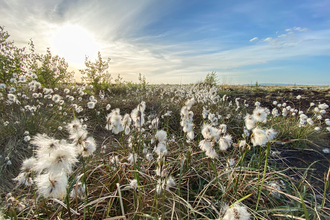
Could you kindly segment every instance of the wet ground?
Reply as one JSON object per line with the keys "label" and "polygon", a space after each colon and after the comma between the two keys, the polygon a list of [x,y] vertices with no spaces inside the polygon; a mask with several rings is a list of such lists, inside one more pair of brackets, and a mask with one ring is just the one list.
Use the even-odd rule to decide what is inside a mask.
{"label": "wet ground", "polygon": [[[292,167],[290,174],[297,172],[297,178],[301,178],[299,174],[303,176],[308,167],[306,174],[306,180],[308,181],[321,190],[324,186],[323,182],[330,168],[330,155],[323,152],[323,148],[330,148],[330,131],[325,137],[325,139],[320,142],[318,147],[312,144],[307,143],[307,147],[301,149],[294,144],[289,143],[284,146],[278,145],[274,147],[273,151],[281,152],[279,156],[274,157],[274,161]],[[246,99],[252,110],[256,101],[260,102],[262,107],[268,107],[271,111],[274,107],[273,101],[276,101],[280,104],[286,103],[287,105],[297,109],[306,112],[307,109],[312,109],[319,104],[325,103],[330,106],[330,87],[278,87],[280,88],[272,87],[259,87],[251,89],[247,88],[246,89],[238,90],[241,96],[241,99]],[[323,116],[322,122],[325,118],[330,118],[330,108],[328,108]],[[314,116],[312,112],[306,113],[309,117]],[[311,103],[315,103],[315,106],[311,107]],[[296,97],[301,95],[300,99]],[[238,93],[236,97],[240,97]]]}

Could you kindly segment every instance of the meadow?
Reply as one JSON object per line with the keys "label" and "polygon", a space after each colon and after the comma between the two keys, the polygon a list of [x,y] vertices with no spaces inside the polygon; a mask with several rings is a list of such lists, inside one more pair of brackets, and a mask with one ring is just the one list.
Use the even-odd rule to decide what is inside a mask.
{"label": "meadow", "polygon": [[85,75],[84,83],[71,83],[71,74],[66,71],[67,65],[63,60],[49,52],[45,55],[35,54],[32,41],[29,52],[16,48],[13,43],[8,41],[8,34],[1,28],[1,57],[0,110],[1,114],[0,139],[0,177],[1,214],[4,219],[222,219],[330,219],[329,191],[330,159],[329,154],[330,126],[329,103],[330,87],[276,86],[231,86],[217,82],[215,73],[209,74],[203,82],[189,85],[149,85],[145,77],[140,74],[138,83],[126,82],[120,77],[112,81],[107,71],[109,62],[103,60],[100,54],[95,63],[86,59],[86,68],[80,72]]}

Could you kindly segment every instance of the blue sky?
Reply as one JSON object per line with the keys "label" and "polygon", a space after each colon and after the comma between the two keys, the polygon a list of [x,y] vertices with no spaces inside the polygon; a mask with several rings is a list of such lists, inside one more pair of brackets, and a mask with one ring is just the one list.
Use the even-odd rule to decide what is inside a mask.
{"label": "blue sky", "polygon": [[286,83],[330,85],[330,0],[298,1],[263,1],[259,0],[221,1],[174,0],[158,1],[144,0],[98,1],[78,0],[68,1],[52,0],[46,1],[38,0],[30,1],[0,0],[0,25],[4,26],[18,47],[27,46],[28,40],[32,38],[38,52],[43,53],[48,46],[53,53],[66,58],[72,70],[78,73],[78,68],[83,68],[85,54],[94,60],[99,50],[104,58],[111,57],[110,72],[115,79],[119,73],[126,81],[136,81],[138,73],[145,75],[149,83],[193,83],[204,79],[209,72],[216,71],[221,83],[239,84],[256,83]]}

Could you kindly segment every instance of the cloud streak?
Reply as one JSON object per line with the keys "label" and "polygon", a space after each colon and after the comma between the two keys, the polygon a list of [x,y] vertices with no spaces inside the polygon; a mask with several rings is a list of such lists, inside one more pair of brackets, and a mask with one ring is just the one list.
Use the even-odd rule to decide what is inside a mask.
{"label": "cloud streak", "polygon": [[249,40],[250,42],[258,40],[258,37],[255,37]]}

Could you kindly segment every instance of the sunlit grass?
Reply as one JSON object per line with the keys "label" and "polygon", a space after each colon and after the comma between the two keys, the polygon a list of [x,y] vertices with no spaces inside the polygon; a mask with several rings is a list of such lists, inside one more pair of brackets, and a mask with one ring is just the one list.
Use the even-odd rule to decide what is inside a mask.
{"label": "sunlit grass", "polygon": [[[87,68],[83,71],[86,75],[88,84],[63,83],[60,79],[66,75],[65,65],[48,52],[47,56],[29,55],[18,61],[23,66],[14,70],[8,63],[7,72],[1,72],[0,97],[1,122],[0,131],[0,180],[2,217],[17,219],[245,219],[328,219],[330,215],[329,196],[329,175],[328,142],[330,127],[328,104],[316,101],[305,92],[303,98],[298,91],[312,89],[307,87],[297,88],[254,86],[232,86],[216,81],[215,74],[211,74],[205,82],[189,85],[149,85],[143,76],[139,75],[139,83],[126,82],[119,76],[112,85],[105,71],[108,67],[108,61],[103,61],[100,54],[95,63],[86,60]],[[299,159],[300,152],[316,153],[319,157],[305,166],[292,166],[292,158],[283,155],[290,154]],[[326,171],[318,170],[314,167],[321,160]],[[311,88],[324,91],[329,88]]]}
{"label": "sunlit grass", "polygon": [[[3,137],[1,154],[7,159],[2,160],[1,172],[5,178],[13,179],[18,173],[15,167],[19,167],[22,160],[35,154],[32,150],[35,146],[24,140],[25,136],[29,136],[33,139],[37,133],[44,133],[56,139],[69,139],[69,133],[65,127],[75,118],[81,119],[84,129],[94,136],[98,147],[90,157],[78,157],[80,162],[73,167],[75,171],[68,173],[67,196],[56,198],[40,196],[35,185],[14,188],[11,193],[13,197],[8,196],[4,200],[4,215],[31,218],[37,214],[42,218],[76,218],[81,215],[87,219],[117,217],[135,218],[216,219],[220,217],[228,218],[229,213],[245,208],[251,217],[263,219],[270,215],[274,218],[304,218],[315,219],[319,216],[328,216],[327,197],[326,191],[328,187],[321,188],[315,187],[304,176],[309,170],[295,170],[280,162],[282,157],[270,153],[276,151],[277,144],[288,149],[292,147],[303,149],[313,146],[320,150],[325,139],[326,127],[325,122],[316,124],[322,129],[316,131],[314,126],[307,123],[303,126],[299,126],[299,116],[274,116],[269,111],[266,122],[257,122],[256,126],[264,129],[273,128],[277,133],[276,138],[265,146],[254,146],[251,141],[252,129],[244,137],[245,115],[253,113],[254,106],[243,105],[244,100],[231,98],[229,93],[217,88],[188,86],[178,87],[150,86],[143,90],[126,85],[125,95],[118,94],[115,87],[105,90],[103,95],[93,94],[93,89],[85,87],[82,91],[79,86],[73,87],[66,94],[64,85],[51,95],[59,94],[65,101],[60,105],[51,99],[33,98],[29,88],[23,85],[21,93],[31,98],[24,100],[17,96],[20,103],[3,104],[3,122],[10,122],[0,130]],[[217,129],[222,123],[228,127],[226,132],[232,136],[233,142],[226,151],[220,151],[217,144],[213,147],[219,156],[213,159],[206,156],[199,146],[199,142],[204,139],[201,130],[204,122]],[[142,125],[132,124],[128,136],[123,129],[117,134],[105,129],[107,114],[116,108],[120,108],[120,114],[130,113],[142,101],[146,101],[146,109],[143,115],[145,121]],[[186,123],[193,123],[191,128],[194,134],[192,140],[182,129],[180,122],[183,118],[181,109],[192,96],[196,100],[188,110],[194,113],[192,117],[188,116]],[[162,156],[157,155],[155,138],[156,130],[164,130],[167,135],[165,145],[167,153]],[[19,110],[27,105],[34,106],[44,104],[32,112]],[[166,181],[172,176],[175,184],[166,190]],[[3,192],[8,191],[12,184],[2,184]],[[88,108],[88,103],[96,99],[94,108]],[[32,171],[31,178],[36,178],[38,172]],[[244,140],[247,145],[243,148],[238,145]],[[136,162],[129,156],[133,154],[137,155]],[[158,125],[151,122],[158,117]],[[81,192],[77,191],[81,186],[85,186]],[[137,181],[135,186],[131,185],[133,180]],[[2,90],[5,97],[8,90]],[[320,180],[328,184],[328,179]],[[112,105],[107,111],[107,104]]]}

